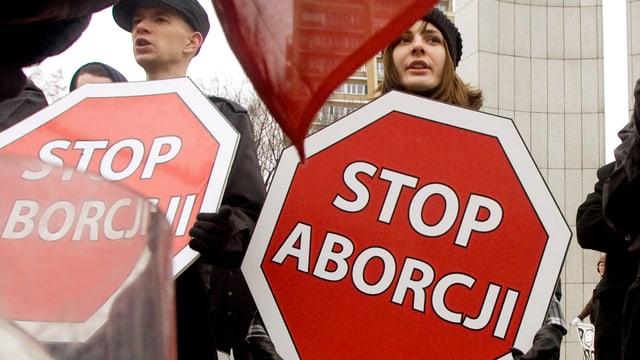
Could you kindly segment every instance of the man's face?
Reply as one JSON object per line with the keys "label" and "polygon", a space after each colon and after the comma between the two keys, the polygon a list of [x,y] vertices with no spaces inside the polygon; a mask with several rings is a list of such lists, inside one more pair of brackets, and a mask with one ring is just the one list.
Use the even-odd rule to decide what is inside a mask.
{"label": "man's face", "polygon": [[147,70],[159,67],[168,67],[177,62],[184,61],[185,53],[185,48],[189,43],[191,37],[195,31],[185,20],[181,13],[169,6],[161,5],[152,7],[141,6],[136,9],[132,21],[132,35],[134,55],[137,63]]}

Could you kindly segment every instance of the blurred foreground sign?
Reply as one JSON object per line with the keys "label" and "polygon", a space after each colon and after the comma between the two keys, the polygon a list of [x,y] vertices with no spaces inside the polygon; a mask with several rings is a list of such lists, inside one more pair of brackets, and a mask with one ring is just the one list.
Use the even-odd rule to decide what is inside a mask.
{"label": "blurred foreground sign", "polygon": [[[171,354],[171,332],[174,301],[171,268],[171,235],[168,223],[155,207],[137,192],[113,182],[46,164],[36,159],[21,157],[2,153],[0,159],[0,257],[0,318],[11,320],[37,341],[50,342],[84,343],[95,336],[99,330],[110,335],[96,336],[106,342],[112,341],[122,347],[148,336],[152,339],[146,346],[157,346],[150,351]],[[39,178],[32,175],[46,171],[47,175]],[[140,331],[148,335],[140,337]]]}
{"label": "blurred foreground sign", "polygon": [[[83,86],[46,108],[3,132],[0,142],[1,151],[40,159],[48,163],[71,168],[61,174],[59,181],[73,180],[73,169],[100,175],[104,178],[118,182],[138,191],[165,213],[174,233],[173,254],[173,271],[176,276],[197,257],[197,253],[188,247],[188,231],[199,211],[216,211],[220,203],[239,137],[235,129],[187,77],[168,80],[124,83],[90,84]],[[47,169],[35,169],[27,175],[34,181],[50,175]]]}
{"label": "blurred foreground sign", "polygon": [[326,359],[383,358],[511,359],[510,347],[528,349],[535,333],[542,323],[572,234],[511,120],[465,109],[394,91],[374,101],[306,139],[309,158],[302,164],[293,147],[284,151],[262,213],[242,267],[262,315],[279,352],[286,359]]}

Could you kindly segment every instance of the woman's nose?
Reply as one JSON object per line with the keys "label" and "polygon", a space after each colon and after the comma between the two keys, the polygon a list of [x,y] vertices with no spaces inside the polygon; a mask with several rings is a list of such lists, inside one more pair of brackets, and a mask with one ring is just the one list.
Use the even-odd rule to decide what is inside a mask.
{"label": "woman's nose", "polygon": [[424,41],[419,37],[415,38],[412,45],[412,52],[417,53],[423,53],[425,50]]}

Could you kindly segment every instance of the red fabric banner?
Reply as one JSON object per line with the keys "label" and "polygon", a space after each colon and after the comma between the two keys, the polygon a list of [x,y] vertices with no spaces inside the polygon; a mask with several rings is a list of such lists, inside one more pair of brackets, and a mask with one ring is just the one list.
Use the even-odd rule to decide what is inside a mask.
{"label": "red fabric banner", "polygon": [[334,89],[338,86],[369,59],[425,14],[436,4],[436,0],[251,0],[216,0],[212,2],[230,46],[257,92],[285,133],[296,147],[301,158],[305,158],[304,141],[314,117]]}

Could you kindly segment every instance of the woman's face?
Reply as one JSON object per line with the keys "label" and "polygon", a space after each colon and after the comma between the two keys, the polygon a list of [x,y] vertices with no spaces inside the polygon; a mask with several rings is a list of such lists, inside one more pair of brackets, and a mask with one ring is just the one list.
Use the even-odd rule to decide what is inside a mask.
{"label": "woman's face", "polygon": [[446,60],[446,48],[443,36],[439,30],[432,24],[419,20],[400,37],[399,41],[393,50],[392,54],[394,66],[397,70],[401,83],[408,91],[415,92],[421,92],[430,91],[438,87],[442,81],[444,65]]}

